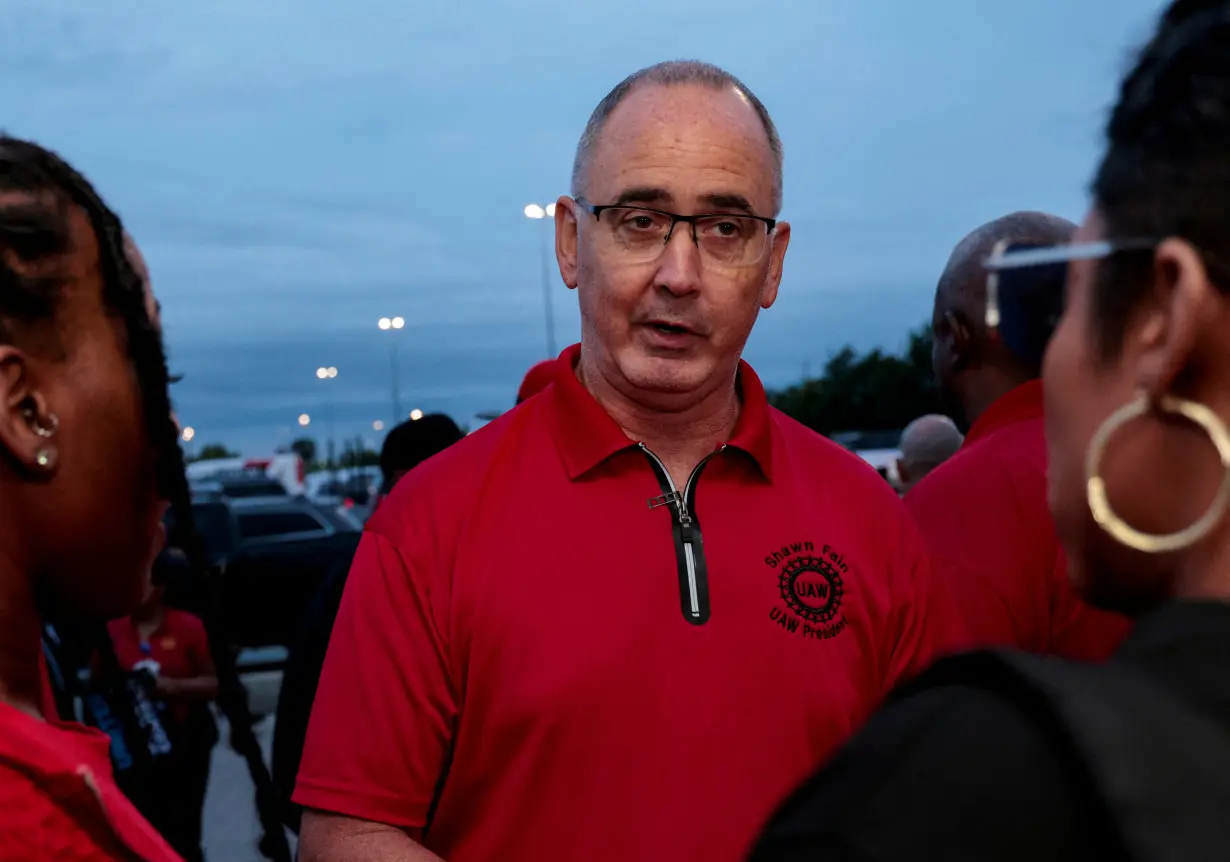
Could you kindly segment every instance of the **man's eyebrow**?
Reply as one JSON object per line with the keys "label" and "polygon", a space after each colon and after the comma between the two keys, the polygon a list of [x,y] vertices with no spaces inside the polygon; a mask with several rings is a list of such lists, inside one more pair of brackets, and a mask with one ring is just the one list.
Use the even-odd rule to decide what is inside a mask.
{"label": "man's eyebrow", "polygon": [[741,210],[751,215],[756,214],[750,202],[743,196],[736,193],[717,193],[700,196],[705,205],[720,209],[734,209]]}
{"label": "man's eyebrow", "polygon": [[612,206],[620,206],[630,204],[670,204],[673,199],[672,195],[664,189],[653,187],[634,187],[625,190],[618,195]]}

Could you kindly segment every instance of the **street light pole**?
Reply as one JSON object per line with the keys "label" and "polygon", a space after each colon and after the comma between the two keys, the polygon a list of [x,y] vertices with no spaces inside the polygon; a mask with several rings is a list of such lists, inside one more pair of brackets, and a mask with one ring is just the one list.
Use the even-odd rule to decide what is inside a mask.
{"label": "street light pole", "polygon": [[[390,357],[391,379],[391,389],[393,408],[393,421],[394,425],[401,421],[401,406],[399,386],[399,361],[398,340],[395,335],[391,342]],[[400,316],[393,317],[383,317],[379,319],[378,326],[380,330],[394,333],[404,328],[405,324],[404,318]]]}
{"label": "street light pole", "polygon": [[401,406],[399,389],[398,368],[399,364],[398,347],[397,339],[393,339],[391,350],[391,371],[392,389],[393,415],[395,419],[401,415]]}
{"label": "street light pole", "polygon": [[557,354],[555,340],[555,330],[551,290],[549,238],[556,205],[552,203],[544,207],[536,204],[527,205],[524,210],[525,217],[544,222],[540,235],[541,255],[541,265],[543,296],[544,316],[546,332],[547,358],[554,358]]}
{"label": "street light pole", "polygon": [[[335,406],[332,389],[330,389],[326,401],[329,423],[329,435],[327,443],[327,460],[331,481],[336,482],[335,439],[336,429],[335,418]],[[317,380],[326,381],[336,379],[338,375],[338,370],[335,366],[322,367],[316,370]]]}

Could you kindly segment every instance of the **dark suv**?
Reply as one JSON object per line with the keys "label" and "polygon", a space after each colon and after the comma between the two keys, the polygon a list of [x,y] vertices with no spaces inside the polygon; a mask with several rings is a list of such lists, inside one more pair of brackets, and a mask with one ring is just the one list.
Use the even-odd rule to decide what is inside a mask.
{"label": "dark suv", "polygon": [[349,566],[361,536],[361,526],[344,513],[292,496],[239,498],[198,496],[192,510],[209,559],[219,570],[221,610],[229,640],[239,648],[289,644],[297,632],[305,609],[324,577],[337,567]]}

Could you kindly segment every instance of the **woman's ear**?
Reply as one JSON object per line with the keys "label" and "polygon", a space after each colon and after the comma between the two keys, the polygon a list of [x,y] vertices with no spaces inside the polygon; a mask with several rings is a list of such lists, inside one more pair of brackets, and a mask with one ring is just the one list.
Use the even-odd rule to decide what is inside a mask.
{"label": "woman's ear", "polygon": [[1213,334],[1209,327],[1221,328],[1223,295],[1210,280],[1202,259],[1194,247],[1186,240],[1171,238],[1159,243],[1154,256],[1152,295],[1140,318],[1131,325],[1128,332],[1128,345],[1137,358],[1137,384],[1153,400],[1171,390],[1177,378],[1198,356]]}
{"label": "woman's ear", "polygon": [[58,429],[58,420],[35,383],[33,366],[27,354],[12,345],[0,345],[0,444],[11,460],[32,474],[46,476],[54,473],[59,458],[55,438]]}

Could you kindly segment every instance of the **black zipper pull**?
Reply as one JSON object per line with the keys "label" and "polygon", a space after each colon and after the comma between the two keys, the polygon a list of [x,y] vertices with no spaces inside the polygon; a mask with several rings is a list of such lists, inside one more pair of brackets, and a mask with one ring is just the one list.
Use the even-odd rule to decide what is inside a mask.
{"label": "black zipper pull", "polygon": [[650,509],[655,509],[664,506],[674,504],[680,504],[682,500],[682,496],[676,491],[671,491],[657,497],[651,498],[647,501]]}

